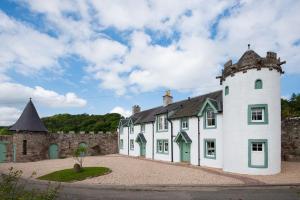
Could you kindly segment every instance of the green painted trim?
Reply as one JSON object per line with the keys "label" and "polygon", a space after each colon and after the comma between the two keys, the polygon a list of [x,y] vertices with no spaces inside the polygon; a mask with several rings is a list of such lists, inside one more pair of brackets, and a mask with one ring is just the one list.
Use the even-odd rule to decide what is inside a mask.
{"label": "green painted trim", "polygon": [[[248,167],[251,168],[268,168],[268,140],[266,139],[249,139],[248,142]],[[264,165],[258,165],[260,166],[254,165],[252,165],[251,162],[251,155],[252,147],[252,143],[256,143],[255,142],[259,143],[263,143],[264,144],[265,152],[264,161]]]}
{"label": "green painted trim", "polygon": [[225,95],[226,97],[229,93],[229,86],[225,86],[225,93],[224,91]]}
{"label": "green painted trim", "polygon": [[[217,155],[216,146],[216,139],[205,139],[203,140],[204,148],[204,158],[211,159],[217,160],[216,159],[216,153]],[[215,150],[215,156],[214,157],[208,156],[207,155],[206,142],[208,142],[209,141],[213,141],[214,142]]]}
{"label": "green painted trim", "polygon": [[203,115],[203,111],[204,111],[207,105],[208,103],[209,105],[217,115],[218,111],[217,108],[214,108],[216,107],[212,104],[210,99],[208,98],[207,98],[204,103],[200,110],[200,113],[199,111],[198,116],[202,116]]}
{"label": "green painted trim", "polygon": [[207,127],[206,125],[207,113],[208,105],[207,108],[205,110],[203,117],[203,128],[206,129],[216,129],[217,127],[217,115],[215,112],[215,126]]}
{"label": "green painted trim", "polygon": [[[167,129],[164,129],[164,130],[158,130],[158,118],[159,118],[159,116],[162,116],[165,115],[165,117],[167,117],[167,115],[165,114],[158,115],[156,116],[156,132],[168,132],[168,128],[169,128],[169,123]],[[165,125],[163,124],[163,125]],[[164,122],[163,123],[164,123]],[[168,122],[167,123],[168,123]]]}
{"label": "green painted trim", "polygon": [[[180,121],[180,129],[183,130],[189,130],[189,118],[187,117],[183,118],[181,118]],[[187,122],[187,128],[182,128],[182,124],[183,120],[186,120]]]}
{"label": "green painted trim", "polygon": [[[134,143],[134,139],[130,139],[129,144],[130,150],[134,150],[134,145],[135,147]],[[131,141],[133,141],[133,147],[131,147]]]}
{"label": "green painted trim", "polygon": [[[248,105],[248,125],[263,125],[268,124],[268,105],[266,104],[251,104],[253,105]],[[251,111],[252,108],[263,108],[264,110],[264,121],[260,122],[252,122]]]}
{"label": "green painted trim", "polygon": [[[167,139],[157,139],[156,142],[156,153],[159,154],[163,154],[168,155],[169,153],[169,140]],[[164,151],[160,152],[158,150],[158,142],[162,142],[162,150]],[[165,152],[165,142],[168,142],[168,152]]]}
{"label": "green painted trim", "polygon": [[262,89],[263,87],[263,81],[261,79],[257,79],[255,82],[255,87],[253,88],[258,89]]}

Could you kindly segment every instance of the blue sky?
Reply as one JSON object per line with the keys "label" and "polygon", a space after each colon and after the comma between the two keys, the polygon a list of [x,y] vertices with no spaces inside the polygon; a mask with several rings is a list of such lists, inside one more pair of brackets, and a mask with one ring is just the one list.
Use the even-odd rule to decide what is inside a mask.
{"label": "blue sky", "polygon": [[10,125],[19,116],[29,97],[33,98],[41,116],[47,116],[59,113],[78,113],[101,114],[116,112],[129,116],[132,105],[139,104],[144,110],[162,104],[162,96],[166,89],[171,89],[175,101],[189,97],[220,89],[219,81],[214,78],[220,73],[223,63],[230,59],[236,60],[247,50],[247,44],[251,42],[251,48],[264,57],[267,51],[275,51],[287,63],[284,67],[285,73],[282,77],[282,96],[289,97],[291,93],[300,91],[300,73],[299,60],[300,40],[299,1],[253,1],[249,0],[231,1],[202,1],[198,0],[178,1],[131,0],[127,1],[108,1],[86,0],[81,1],[61,0],[44,1],[32,0],[2,0],[0,4],[0,110],[0,125]]}

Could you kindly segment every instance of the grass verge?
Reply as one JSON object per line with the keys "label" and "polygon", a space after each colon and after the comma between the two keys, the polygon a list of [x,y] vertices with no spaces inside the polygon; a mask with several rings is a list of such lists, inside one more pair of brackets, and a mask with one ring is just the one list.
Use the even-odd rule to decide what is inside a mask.
{"label": "grass verge", "polygon": [[53,172],[49,174],[39,177],[38,178],[38,179],[43,180],[55,181],[60,182],[69,182],[80,181],[85,179],[99,176],[107,174],[111,172],[112,171],[108,168],[104,167],[85,167],[79,172],[75,172],[72,167],[72,169],[66,169],[58,171]]}

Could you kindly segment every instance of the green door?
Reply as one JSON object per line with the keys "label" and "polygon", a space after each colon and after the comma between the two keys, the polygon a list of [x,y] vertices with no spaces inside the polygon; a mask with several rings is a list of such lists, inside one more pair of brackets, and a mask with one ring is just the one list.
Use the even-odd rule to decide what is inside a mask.
{"label": "green door", "polygon": [[2,143],[0,143],[0,163],[3,162],[7,161],[6,160],[6,144]]}
{"label": "green door", "polygon": [[190,145],[189,143],[181,142],[181,150],[180,148],[181,152],[181,161],[184,162],[190,162]]}
{"label": "green door", "polygon": [[140,143],[140,156],[145,156],[146,152],[146,144],[144,143]]}
{"label": "green door", "polygon": [[58,157],[58,145],[56,144],[51,144],[49,148],[49,158],[52,159],[57,159]]}

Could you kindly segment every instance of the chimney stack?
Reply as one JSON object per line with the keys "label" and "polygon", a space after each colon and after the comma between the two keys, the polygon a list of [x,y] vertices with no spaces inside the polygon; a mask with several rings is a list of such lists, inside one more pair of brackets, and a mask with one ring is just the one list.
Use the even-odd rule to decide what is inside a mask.
{"label": "chimney stack", "polygon": [[138,105],[134,105],[132,108],[132,113],[133,115],[140,112],[141,110],[140,106]]}
{"label": "chimney stack", "polygon": [[172,103],[173,103],[173,97],[171,95],[171,91],[169,90],[168,89],[163,97],[163,105],[166,106]]}

